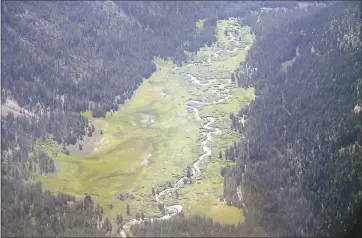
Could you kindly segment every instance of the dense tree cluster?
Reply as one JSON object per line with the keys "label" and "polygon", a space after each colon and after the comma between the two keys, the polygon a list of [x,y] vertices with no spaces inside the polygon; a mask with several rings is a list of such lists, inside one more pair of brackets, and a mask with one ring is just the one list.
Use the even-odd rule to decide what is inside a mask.
{"label": "dense tree cluster", "polygon": [[[236,205],[238,198],[234,195],[238,184],[243,184],[247,234],[251,233],[255,226],[261,226],[269,234],[280,236],[294,236],[313,235],[324,236],[345,235],[356,217],[357,206],[362,202],[361,169],[362,165],[361,128],[362,118],[360,113],[356,113],[361,102],[361,62],[360,5],[356,3],[331,3],[326,5],[318,5],[303,12],[294,11],[293,20],[279,21],[289,14],[269,13],[261,17],[261,21],[269,21],[279,25],[270,31],[259,30],[259,37],[236,75],[240,85],[255,85],[258,97],[246,110],[242,110],[242,114],[247,114],[248,121],[245,129],[246,139],[238,143],[237,166],[225,176],[225,195],[227,200]],[[292,63],[284,71],[280,64],[294,58]],[[247,20],[253,23],[252,15]]]}
{"label": "dense tree cluster", "polygon": [[83,136],[87,133],[94,132],[94,128],[88,121],[88,119],[76,113],[69,112],[52,111],[46,114],[40,114],[39,116],[30,118],[23,116],[14,117],[13,113],[11,111],[8,115],[1,118],[1,141],[2,151],[8,150],[18,145],[22,147],[26,147],[30,138],[43,140],[49,137],[59,144],[67,145],[76,143],[78,138]]}
{"label": "dense tree cluster", "polygon": [[111,223],[103,222],[102,210],[98,205],[94,203],[89,195],[82,200],[77,200],[72,196],[61,193],[54,195],[47,190],[43,191],[40,183],[32,184],[25,184],[18,180],[2,178],[2,185],[1,228],[1,235],[4,237],[23,237],[27,236],[38,237],[68,237],[83,236],[104,237],[111,228]]}
{"label": "dense tree cluster", "polygon": [[78,137],[82,138],[87,132],[89,136],[94,130],[94,126],[88,122],[87,118],[83,117],[79,114],[71,112],[66,112],[52,111],[46,114],[39,114],[39,116],[29,117],[21,116],[15,117],[11,111],[8,115],[1,118],[1,152],[2,176],[10,177],[27,180],[34,177],[38,172],[41,174],[55,172],[56,168],[53,159],[47,154],[42,151],[45,148],[39,147],[39,141],[44,141],[48,139],[52,139],[59,144],[63,144],[63,152],[69,154],[65,146],[69,144],[76,144]]}
{"label": "dense tree cluster", "polygon": [[42,141],[46,139],[52,139],[58,143],[63,145],[76,143],[79,136],[81,137],[90,129],[84,130],[88,122],[85,118],[75,113],[63,113],[51,112],[48,114],[43,114],[38,117],[28,118],[24,116],[16,117],[10,112],[7,116],[1,118],[1,140],[2,176],[13,177],[27,180],[34,177],[39,171],[42,174],[55,172],[55,165],[53,160],[50,156],[43,152],[43,148],[38,146],[37,141]]}
{"label": "dense tree cluster", "polygon": [[132,225],[131,230],[132,236],[137,237],[239,237],[243,236],[241,226],[226,225],[222,225],[218,223],[213,222],[210,218],[205,218],[198,215],[193,216],[189,218],[185,218],[182,212],[180,214],[176,215],[176,217],[168,220],[162,221],[156,221],[150,222],[146,220],[142,224]]}
{"label": "dense tree cluster", "polygon": [[158,56],[165,58],[171,57],[180,62],[186,59],[184,50],[195,51],[206,43],[210,44],[215,38],[214,26],[207,20],[203,29],[196,31],[195,22],[205,15],[196,2],[110,2],[16,2],[4,1],[3,6],[3,25],[2,32],[3,38],[2,57],[3,82],[2,87],[4,97],[12,97],[22,106],[34,111],[59,109],[68,111],[79,112],[88,110],[90,101],[94,102],[93,116],[100,117],[104,116],[106,111],[117,110],[117,105],[129,98],[144,78],[148,78],[156,69],[152,61],[153,57]]}

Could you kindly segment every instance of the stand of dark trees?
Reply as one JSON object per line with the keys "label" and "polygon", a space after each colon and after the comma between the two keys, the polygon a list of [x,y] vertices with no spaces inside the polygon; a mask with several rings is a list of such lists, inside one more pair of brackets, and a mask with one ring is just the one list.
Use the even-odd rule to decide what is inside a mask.
{"label": "stand of dark trees", "polygon": [[2,237],[76,237],[88,236],[97,237],[101,237],[106,235],[111,230],[111,225],[107,219],[102,222],[102,209],[93,201],[89,195],[82,200],[77,200],[72,196],[61,193],[54,195],[47,190],[43,191],[40,183],[30,184],[25,184],[19,180],[2,178],[2,196],[1,217],[2,215],[1,233]]}
{"label": "stand of dark trees", "polygon": [[[358,225],[358,210],[362,200],[362,115],[357,106],[362,106],[361,61],[361,7],[359,2],[339,2],[308,9],[305,14],[292,13],[297,16],[285,22],[281,19],[289,18],[287,14],[273,13],[265,13],[261,19],[277,25],[271,30],[265,30],[262,24],[258,25],[251,14],[243,20],[249,22],[257,33],[257,41],[251,49],[245,62],[235,74],[240,86],[255,86],[257,98],[248,108],[241,110],[238,116],[245,114],[247,118],[246,128],[241,128],[236,119],[234,129],[240,129],[247,137],[228,149],[229,154],[234,154],[238,165],[224,173],[225,181],[224,194],[227,200],[242,207],[241,203],[235,195],[237,186],[242,184],[244,209],[246,217],[245,226],[247,236],[260,227],[265,231],[264,235],[279,236],[348,236],[349,230]],[[281,67],[281,63],[295,58],[294,62],[284,71]]]}
{"label": "stand of dark trees", "polygon": [[243,235],[240,225],[238,226],[229,225],[229,226],[222,225],[218,223],[214,223],[210,218],[205,218],[198,215],[193,216],[187,219],[182,212],[173,218],[168,220],[162,221],[156,221],[150,222],[145,220],[142,225],[133,225],[131,228],[131,232],[133,237],[238,237],[236,236],[242,237]]}

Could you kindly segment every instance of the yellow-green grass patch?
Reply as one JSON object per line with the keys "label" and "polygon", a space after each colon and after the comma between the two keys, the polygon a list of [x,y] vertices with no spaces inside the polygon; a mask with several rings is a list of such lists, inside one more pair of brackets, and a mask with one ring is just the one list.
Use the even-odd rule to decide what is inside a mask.
{"label": "yellow-green grass patch", "polygon": [[[187,83],[187,79],[171,72],[175,65],[170,61],[155,58],[154,62],[157,66],[157,70],[150,78],[145,80],[130,99],[120,106],[118,112],[107,113],[105,118],[92,118],[90,111],[82,113],[103,129],[102,142],[98,143],[94,151],[88,154],[76,154],[68,156],[60,153],[56,158],[57,172],[52,175],[39,177],[44,187],[55,192],[60,191],[70,193],[79,198],[83,198],[86,192],[91,194],[93,198],[103,206],[105,214],[113,221],[117,214],[122,214],[126,220],[135,216],[136,211],[143,211],[148,216],[161,215],[157,208],[155,200],[151,193],[153,187],[161,187],[168,181],[175,181],[176,177],[183,174],[183,169],[199,156],[200,146],[200,130],[201,122],[196,120],[193,112],[189,113],[184,103],[190,99],[212,100],[214,95],[211,89],[218,89],[218,84],[225,78],[229,78],[239,65],[240,61],[244,59],[250,46],[255,38],[250,32],[250,28],[238,26],[236,19],[218,21],[218,40],[219,46],[205,47],[192,56],[191,62],[204,64],[180,67],[179,71],[191,72],[202,82],[206,82],[211,79],[217,79],[213,84],[206,87],[193,86]],[[221,165],[228,162],[214,162],[202,164],[207,167],[202,173],[205,178],[199,181],[194,181],[194,185],[185,185],[179,192],[182,198],[196,196],[198,200],[184,200],[185,214],[196,212],[227,224],[235,224],[243,220],[241,211],[236,208],[230,207],[221,202],[223,179],[219,174]],[[229,86],[232,96],[227,103],[200,108],[200,116],[210,115],[216,118],[215,124],[222,130],[222,134],[212,138],[212,157],[218,156],[219,150],[227,148],[238,139],[238,134],[230,129],[231,125],[229,113],[234,112],[254,99],[254,89],[240,89],[235,85]],[[214,59],[211,67],[206,64],[207,58],[220,49],[231,49],[235,46],[235,42],[230,42],[230,37],[224,34],[225,29],[235,28],[242,38],[246,46],[235,53],[224,53],[221,58]],[[122,201],[117,198],[118,193],[130,194],[130,199]],[[131,215],[127,216],[125,210],[126,203],[131,204]],[[167,201],[177,205],[179,200],[168,199]],[[109,203],[113,205],[112,209],[108,207]],[[199,190],[201,194],[194,193]]]}
{"label": "yellow-green grass patch", "polygon": [[204,25],[205,19],[201,19],[197,21],[196,24],[197,29],[203,29],[204,27]]}
{"label": "yellow-green grass patch", "polygon": [[183,210],[186,216],[191,216],[197,214],[213,219],[213,221],[223,224],[238,224],[244,220],[244,216],[239,208],[226,205],[222,198],[223,192],[223,179],[220,175],[220,170],[222,166],[234,164],[224,160],[218,160],[207,158],[206,168],[203,172],[206,176],[201,180],[196,180],[191,184],[185,185],[180,191],[179,203],[183,206]]}
{"label": "yellow-green grass patch", "polygon": [[299,47],[297,47],[296,50],[296,56],[295,56],[290,60],[283,62],[281,66],[282,66],[282,70],[285,72],[286,72],[288,67],[291,67],[294,62],[299,55]]}
{"label": "yellow-green grass patch", "polygon": [[[205,168],[202,172],[203,179],[193,181],[193,184],[184,185],[179,191],[180,196],[178,200],[173,197],[167,199],[167,204],[179,204],[183,205],[185,215],[188,216],[195,214],[200,214],[211,218],[216,221],[226,224],[236,224],[243,221],[244,217],[239,208],[228,206],[219,200],[223,190],[223,179],[220,175],[220,168],[231,162],[225,161],[215,160],[219,155],[219,150],[223,151],[228,148],[239,138],[239,134],[231,129],[231,121],[228,115],[232,112],[237,112],[240,108],[245,106],[255,99],[254,88],[250,88],[246,89],[238,88],[236,84],[227,86],[231,91],[232,96],[227,102],[220,104],[199,107],[199,112],[201,117],[212,116],[216,119],[214,126],[220,128],[222,133],[219,135],[214,135],[212,141],[212,154],[211,158],[205,158],[203,163],[200,164],[200,168]],[[223,78],[230,78],[231,74],[238,67],[241,60],[245,59],[248,49],[248,45],[244,48],[239,50],[235,53],[228,52],[220,54],[218,58],[214,59],[211,66],[204,64],[190,65],[181,69],[180,71],[194,75],[203,83],[210,81],[210,79],[216,79],[214,83],[208,86],[208,91],[202,91],[201,98],[211,100],[214,94],[212,90],[218,89],[220,83],[224,83]],[[228,38],[223,38],[225,44],[220,44],[217,47],[217,43],[210,47],[205,47],[199,50],[193,57],[190,63],[192,64],[204,62],[213,54],[220,49],[220,45],[228,49],[233,48],[227,45]],[[243,28],[245,32],[244,36],[244,42],[251,45],[256,37],[245,30],[251,28]],[[219,33],[230,27],[227,21],[219,21],[218,24]],[[202,87],[188,90],[193,95],[199,95],[197,91],[201,92]],[[235,24],[235,21],[229,21],[229,23]],[[198,98],[193,96],[192,99]]]}
{"label": "yellow-green grass patch", "polygon": [[[137,89],[132,98],[119,108],[117,112],[107,114],[105,118],[91,118],[89,111],[83,114],[101,125],[104,130],[103,136],[107,143],[103,145],[92,153],[86,156],[61,154],[56,158],[57,172],[53,175],[40,177],[44,187],[56,191],[68,192],[82,198],[85,193],[94,194],[94,198],[104,207],[105,214],[112,218],[118,213],[125,215],[125,203],[135,203],[132,199],[123,202],[116,198],[118,193],[139,193],[141,197],[150,194],[153,186],[161,185],[172,178],[172,174],[180,174],[187,163],[194,159],[199,126],[199,122],[193,120],[188,115],[183,104],[187,99],[181,96],[188,95],[186,88],[180,88],[178,79],[172,76],[170,71],[174,65],[170,62],[155,58],[158,70]],[[145,159],[149,160],[146,165],[142,165]],[[108,208],[109,203],[113,205],[113,209]]]}
{"label": "yellow-green grass patch", "polygon": [[310,5],[306,2],[298,2],[298,7],[301,8],[306,8]]}

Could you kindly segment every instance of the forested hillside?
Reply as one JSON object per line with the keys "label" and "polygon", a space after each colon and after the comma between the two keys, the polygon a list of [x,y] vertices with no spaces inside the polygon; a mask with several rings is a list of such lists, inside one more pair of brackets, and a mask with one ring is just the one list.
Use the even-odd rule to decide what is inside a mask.
{"label": "forested hillside", "polygon": [[[17,2],[3,1],[2,5],[3,33],[3,78],[2,99],[13,98],[23,107],[35,111],[63,110],[78,112],[88,110],[91,100],[93,113],[96,117],[103,116],[108,110],[117,110],[117,106],[130,96],[144,78],[148,78],[155,69],[152,59],[156,56],[164,58],[170,57],[179,62],[186,60],[185,50],[193,52],[205,44],[210,44],[215,38],[214,28],[218,13],[222,11],[223,18],[234,13],[229,13],[235,4],[225,4],[219,5],[200,2],[136,2],[116,1],[79,3],[67,2]],[[206,20],[202,29],[196,29],[195,22],[200,19]]]}
{"label": "forested hillside", "polygon": [[[308,15],[280,22],[275,31],[263,34],[261,28],[259,37],[248,55],[247,60],[237,73],[239,84],[243,86],[252,84],[256,87],[257,99],[246,109],[239,114],[246,114],[247,120],[245,131],[246,140],[239,142],[237,146],[228,150],[237,150],[238,165],[226,175],[226,194],[228,199],[235,200],[232,190],[241,184],[244,196],[242,201],[246,215],[245,227],[249,233],[257,226],[261,226],[265,234],[281,236],[305,236],[338,236],[345,235],[351,225],[362,198],[361,178],[362,174],[361,128],[362,122],[360,106],[362,101],[361,92],[361,20],[360,4],[356,3],[336,3],[308,10]],[[268,21],[283,15],[278,12],[260,19]],[[254,22],[251,17],[247,21]]]}
{"label": "forested hillside", "polygon": [[196,6],[193,2],[179,3],[174,2],[168,3],[144,3],[110,2],[81,2],[77,3],[69,2],[3,2],[3,51],[3,99],[11,97],[17,101],[21,107],[36,111],[62,110],[76,112],[88,110],[90,101],[94,102],[91,107],[94,116],[104,116],[105,112],[111,110],[117,110],[118,104],[129,98],[143,79],[149,77],[155,69],[152,59],[156,56],[177,58],[179,62],[185,58],[184,50],[191,51],[200,46],[213,40],[214,33],[207,22],[199,34],[195,34],[195,22],[205,14],[195,12]]}
{"label": "forested hillside", "polygon": [[60,193],[56,195],[51,194],[50,191],[43,191],[40,183],[26,185],[18,180],[4,178],[2,181],[2,194],[7,194],[2,197],[2,237],[29,237],[53,237],[58,236],[62,237],[87,236],[96,236],[94,237],[105,236],[111,230],[111,226],[107,218],[102,217],[103,209],[93,202],[89,195],[82,200],[77,201],[74,197],[69,195]]}
{"label": "forested hillside", "polygon": [[[148,222],[130,227],[134,236],[345,236],[358,223],[357,212],[362,201],[362,134],[361,4],[357,2],[332,2],[301,4],[294,2],[249,2],[235,1],[215,2],[193,1],[165,1],[147,2],[141,1],[39,2],[2,1],[2,76],[1,101],[3,105],[16,104],[22,113],[2,111],[1,124],[2,236],[106,236],[111,234],[112,225],[97,202],[88,194],[80,200],[66,193],[55,194],[43,189],[41,183],[35,181],[38,176],[46,176],[56,172],[56,166],[46,142],[51,141],[62,147],[61,153],[70,154],[67,145],[74,145],[85,136],[94,133],[94,125],[80,113],[90,110],[94,118],[104,117],[108,111],[116,111],[156,69],[153,58],[172,59],[178,65],[184,65],[189,57],[202,47],[214,43],[216,21],[233,16],[238,17],[240,24],[250,26],[256,40],[244,61],[231,77],[241,87],[255,87],[256,100],[230,117],[234,130],[240,133],[241,139],[230,148],[220,153],[220,157],[236,162],[235,166],[222,168],[220,173],[224,178],[224,197],[227,204],[242,209],[246,220],[237,226],[221,224],[200,216],[186,218],[182,213],[167,221]],[[195,23],[203,19],[201,26]]]}

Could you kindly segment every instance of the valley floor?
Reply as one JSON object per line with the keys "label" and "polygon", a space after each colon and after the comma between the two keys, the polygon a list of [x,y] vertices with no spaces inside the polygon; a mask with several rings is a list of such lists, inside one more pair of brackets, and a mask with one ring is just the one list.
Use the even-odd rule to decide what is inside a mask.
{"label": "valley floor", "polygon": [[[210,47],[204,47],[191,56],[186,65],[177,68],[171,61],[155,59],[157,70],[150,78],[145,80],[130,99],[116,112],[108,113],[104,119],[93,119],[88,111],[85,115],[96,124],[96,135],[97,139],[88,144],[82,152],[75,150],[79,146],[73,147],[69,156],[58,152],[56,158],[57,172],[53,175],[39,177],[44,187],[55,192],[60,191],[70,193],[82,199],[87,192],[103,206],[105,214],[115,223],[116,214],[121,214],[125,220],[134,218],[137,212],[144,213],[146,217],[162,217],[156,197],[152,193],[152,188],[161,192],[168,187],[173,187],[180,178],[186,175],[186,166],[196,169],[194,162],[199,161],[200,176],[196,176],[192,184],[188,183],[181,186],[175,190],[162,198],[164,204],[168,206],[180,204],[186,216],[197,213],[209,217],[218,222],[229,224],[236,224],[243,221],[243,214],[238,208],[227,206],[221,198],[223,193],[223,179],[220,175],[220,167],[232,162],[218,159],[219,151],[223,151],[238,139],[238,133],[232,130],[229,115],[254,100],[254,92],[252,88],[246,89],[239,88],[231,80],[231,75],[245,58],[247,52],[254,40],[254,36],[250,34],[250,28],[239,26],[236,19],[219,21],[217,27],[218,41]],[[126,212],[126,204],[130,204],[130,216]],[[123,201],[119,199],[120,193],[124,197]],[[204,154],[203,161],[199,158]],[[208,154],[206,148],[211,149]]]}

